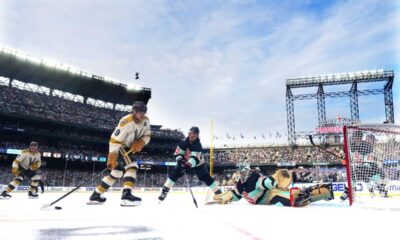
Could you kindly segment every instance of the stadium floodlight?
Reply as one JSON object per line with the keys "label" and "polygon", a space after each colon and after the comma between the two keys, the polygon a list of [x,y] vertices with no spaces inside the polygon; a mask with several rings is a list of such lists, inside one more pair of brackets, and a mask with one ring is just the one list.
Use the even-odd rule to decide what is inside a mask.
{"label": "stadium floodlight", "polygon": [[8,47],[7,46],[3,46],[2,49],[3,52],[9,54],[14,54],[12,53],[16,52],[16,50]]}
{"label": "stadium floodlight", "polygon": [[19,52],[14,53],[14,55],[22,60],[26,60],[27,58],[27,54],[26,54],[22,52],[18,51]]}
{"label": "stadium floodlight", "polygon": [[106,77],[105,75],[104,80],[109,82],[112,83],[119,83],[119,81],[115,79],[108,77]]}
{"label": "stadium floodlight", "polygon": [[384,70],[382,71],[373,70],[369,71],[353,72],[348,73],[336,74],[332,74],[323,76],[319,75],[318,76],[310,77],[291,78],[287,79],[286,85],[290,87],[302,87],[309,86],[307,87],[317,86],[320,84],[327,85],[338,84],[336,83],[343,84],[350,84],[354,81],[360,80],[361,82],[380,81],[385,81],[385,78],[391,77],[395,76],[393,70]]}
{"label": "stadium floodlight", "polygon": [[137,84],[136,84],[131,83],[127,84],[127,89],[130,90],[138,91],[142,89],[142,87]]}
{"label": "stadium floodlight", "polygon": [[27,58],[27,60],[33,63],[40,65],[42,63],[42,59],[34,57],[28,55]]}
{"label": "stadium floodlight", "polygon": [[72,67],[68,69],[69,72],[73,74],[77,74],[78,75],[82,73],[82,71],[78,69]]}
{"label": "stadium floodlight", "polygon": [[54,68],[57,64],[57,62],[53,60],[46,58],[43,59],[43,64],[49,67]]}
{"label": "stadium floodlight", "polygon": [[82,76],[90,78],[92,77],[92,74],[90,74],[86,72],[82,72]]}
{"label": "stadium floodlight", "polygon": [[[3,45],[4,46],[0,46],[0,52],[14,56],[19,59],[24,61],[28,61],[31,63],[47,67],[52,69],[56,69],[61,71],[65,71],[67,73],[79,75],[79,76],[108,82],[114,85],[118,85],[128,89],[128,85],[122,83],[115,79],[109,77],[105,77],[93,74],[86,72],[74,67],[64,64],[48,58],[37,58],[29,55],[23,52]],[[146,89],[139,86],[139,85],[134,84],[129,86],[130,90],[140,91],[144,90],[145,92],[151,89]]]}
{"label": "stadium floodlight", "polygon": [[61,70],[68,71],[70,67],[66,65],[62,64],[60,64],[56,65],[57,68]]}

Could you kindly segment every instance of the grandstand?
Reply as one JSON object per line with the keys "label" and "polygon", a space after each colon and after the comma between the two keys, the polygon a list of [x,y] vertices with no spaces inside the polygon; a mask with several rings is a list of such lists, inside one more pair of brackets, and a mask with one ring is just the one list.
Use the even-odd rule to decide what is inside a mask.
{"label": "grandstand", "polygon": [[[45,166],[42,171],[48,171],[55,184],[69,185],[74,183],[66,183],[68,170],[83,171],[83,175],[92,173],[105,167],[109,136],[122,116],[128,114],[134,101],[138,100],[148,103],[151,97],[151,89],[137,87],[130,89],[125,85],[97,75],[87,73],[62,64],[53,63],[43,59],[37,59],[13,49],[3,48],[0,52],[0,154],[2,166],[11,166],[11,162],[22,149],[27,147],[28,143],[33,140],[39,142],[43,162]],[[178,142],[184,137],[183,133],[177,130],[165,129],[160,125],[151,125],[152,137],[151,141],[137,158],[145,169],[171,161],[173,152]],[[9,175],[8,167],[2,172]],[[7,180],[2,180],[2,184],[10,179],[8,175]],[[61,175],[62,182],[57,182]]]}
{"label": "grandstand", "polygon": [[[130,89],[125,85],[97,75],[87,73],[62,64],[50,63],[46,60],[33,58],[18,51],[4,48],[0,52],[0,148],[0,183],[5,184],[10,180],[9,167],[13,159],[32,140],[39,142],[44,165],[41,169],[47,186],[75,186],[93,177],[96,172],[105,168],[109,137],[119,119],[130,111],[133,101],[140,100],[148,103],[151,97],[151,89],[137,87]],[[297,182],[332,180],[343,180],[344,172],[340,160],[310,145],[273,145],[269,146],[257,146],[217,148],[213,152],[214,177],[223,185],[229,185],[229,181],[238,162],[249,162],[253,168],[257,167],[264,173],[270,173],[280,167],[295,169]],[[177,130],[166,129],[159,125],[151,125],[152,136],[151,141],[137,157],[140,168],[137,185],[144,187],[160,187],[166,179],[170,169],[174,164],[173,152],[178,142],[184,138],[184,134]],[[322,147],[343,156],[343,145],[335,142],[331,145],[326,144]],[[204,149],[204,158],[207,164],[210,160],[210,149]],[[202,184],[194,177],[189,175],[189,180],[192,185]],[[390,175],[397,176],[400,171],[395,171]],[[93,179],[93,185],[101,179]],[[183,184],[181,179],[176,185]]]}

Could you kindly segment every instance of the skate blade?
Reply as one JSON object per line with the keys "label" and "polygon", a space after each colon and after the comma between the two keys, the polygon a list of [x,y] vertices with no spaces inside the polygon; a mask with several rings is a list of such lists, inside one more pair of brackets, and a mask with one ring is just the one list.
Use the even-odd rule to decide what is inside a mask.
{"label": "skate blade", "polygon": [[134,201],[122,200],[120,205],[124,207],[132,207],[137,206],[141,204],[141,201]]}
{"label": "skate blade", "polygon": [[11,199],[11,197],[0,197],[0,200],[7,200]]}
{"label": "skate blade", "polygon": [[207,205],[218,204],[220,204],[220,201],[216,200],[209,200],[211,201],[207,201],[203,204]]}
{"label": "skate blade", "polygon": [[104,202],[92,201],[90,201],[85,204],[90,205],[100,205],[104,204]]}
{"label": "skate blade", "polygon": [[38,197],[34,197],[30,196],[27,198],[32,199],[38,199]]}

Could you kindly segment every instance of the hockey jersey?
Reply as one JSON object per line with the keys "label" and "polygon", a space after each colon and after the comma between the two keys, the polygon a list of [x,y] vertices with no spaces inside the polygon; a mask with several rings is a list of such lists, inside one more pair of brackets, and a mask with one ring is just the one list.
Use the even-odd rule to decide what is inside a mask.
{"label": "hockey jersey", "polygon": [[147,116],[141,121],[135,122],[132,114],[129,114],[121,118],[118,125],[111,135],[109,143],[109,153],[118,153],[120,147],[130,147],[134,141],[139,140],[143,140],[146,146],[149,143],[151,135],[149,118]]}
{"label": "hockey jersey", "polygon": [[39,151],[33,153],[28,149],[24,149],[26,150],[22,150],[22,151],[13,162],[12,167],[15,168],[22,168],[26,170],[30,169],[35,170],[39,169],[39,168],[41,165],[41,155]]}
{"label": "hockey jersey", "polygon": [[202,146],[199,139],[197,139],[193,142],[190,142],[188,138],[186,138],[186,139],[180,142],[175,151],[175,155],[181,155],[189,162],[191,162],[193,168],[194,167],[204,164],[204,161],[201,156],[202,156]]}

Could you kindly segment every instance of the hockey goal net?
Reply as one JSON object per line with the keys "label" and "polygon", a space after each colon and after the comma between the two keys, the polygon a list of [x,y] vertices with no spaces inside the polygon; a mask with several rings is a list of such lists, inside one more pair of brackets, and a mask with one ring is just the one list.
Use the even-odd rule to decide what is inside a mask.
{"label": "hockey goal net", "polygon": [[346,166],[348,189],[348,194],[350,205],[354,204],[383,209],[391,208],[400,210],[400,146],[400,126],[396,125],[382,124],[366,124],[354,126],[344,126],[344,150],[346,158]]}

